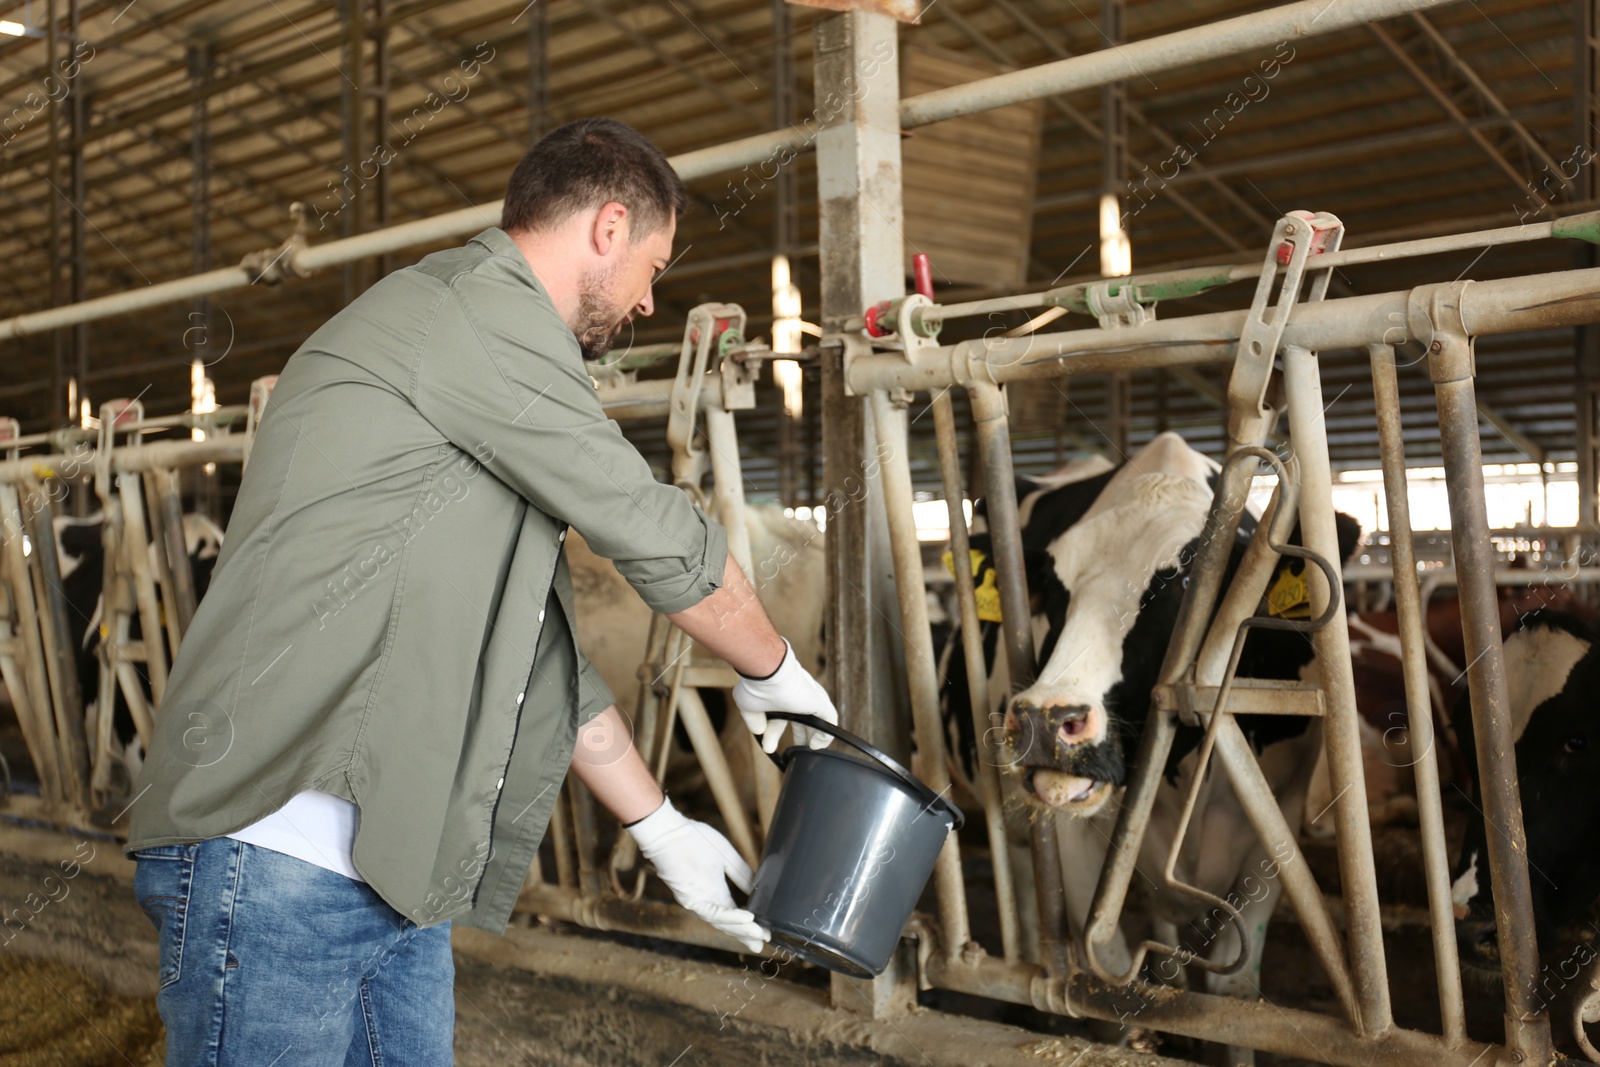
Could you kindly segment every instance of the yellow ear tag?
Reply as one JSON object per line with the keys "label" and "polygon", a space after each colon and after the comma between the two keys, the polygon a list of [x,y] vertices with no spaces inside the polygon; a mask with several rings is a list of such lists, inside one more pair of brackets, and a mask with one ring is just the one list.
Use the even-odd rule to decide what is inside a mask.
{"label": "yellow ear tag", "polygon": [[1285,567],[1279,574],[1266,596],[1268,616],[1292,619],[1310,619],[1309,592],[1305,571],[1298,575]]}
{"label": "yellow ear tag", "polygon": [[[991,567],[984,576],[983,582],[976,587],[975,592],[979,619],[983,621],[998,622],[1002,621],[1000,598],[997,586],[997,572]],[[972,575],[978,575],[987,556],[982,550],[969,549]],[[953,576],[954,572],[952,552],[945,552],[941,558],[945,567]]]}

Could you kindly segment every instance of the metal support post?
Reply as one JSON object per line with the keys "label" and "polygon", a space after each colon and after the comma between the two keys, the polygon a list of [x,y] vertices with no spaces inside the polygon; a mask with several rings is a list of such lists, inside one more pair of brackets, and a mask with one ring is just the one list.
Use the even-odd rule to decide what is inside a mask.
{"label": "metal support post", "polygon": [[[727,531],[730,553],[753,583],[759,583],[770,562],[753,560],[746,515],[743,475],[734,416],[719,404],[707,404],[704,413],[704,423],[711,459],[715,498],[720,504],[718,517]],[[781,777],[777,769],[760,748],[760,740],[753,735],[746,737],[752,761],[758,822],[764,833],[769,825],[781,784]],[[759,562],[764,566],[759,572],[755,564]]]}
{"label": "metal support post", "polygon": [[[73,204],[84,205],[87,195],[83,139],[89,127],[90,105],[87,86],[79,82],[69,98],[70,136],[69,179]],[[86,216],[80,211],[73,211],[70,218],[70,293],[73,304],[87,300],[88,266],[86,236]],[[78,399],[81,406],[89,375],[89,323],[85,320],[76,323],[73,334],[74,372],[78,385]],[[76,40],[79,32],[79,0],[69,0],[69,26],[72,37]],[[85,489],[74,494],[74,513],[81,516],[87,513],[89,495]],[[68,421],[76,421],[78,412],[68,412]]]}
{"label": "metal support post", "polygon": [[548,130],[549,90],[548,17],[548,0],[531,4],[526,10],[529,60],[528,74],[529,98],[528,126],[530,147],[541,139]]}
{"label": "metal support post", "polygon": [[[816,137],[823,330],[835,343],[822,347],[822,405],[824,500],[827,511],[827,658],[830,688],[846,725],[898,757],[907,755],[908,733],[896,719],[892,694],[900,688],[881,614],[891,601],[887,538],[875,536],[872,512],[865,500],[879,464],[864,398],[846,392],[847,339],[843,324],[876,302],[904,294],[897,38],[897,24],[887,15],[857,11],[824,17],[816,26],[815,84],[844,100],[839,115]],[[895,965],[868,987],[837,976],[832,983],[834,1004],[879,1016],[903,1010],[913,996],[911,975]]]}
{"label": "metal support post", "polygon": [[[786,129],[792,126],[795,96],[792,27],[788,0],[771,0],[772,38],[772,121],[774,129]],[[798,243],[797,167],[790,165],[778,168],[774,184],[774,252],[789,257],[792,272],[796,264],[794,251]],[[791,507],[799,505],[797,479],[800,428],[797,419],[786,410],[778,422],[778,469],[780,502]]]}
{"label": "metal support post", "polygon": [[[198,95],[191,107],[191,211],[192,243],[191,270],[197,275],[211,269],[210,214],[209,189],[210,185],[209,93],[213,64],[213,52],[209,42],[189,45],[188,57],[191,85]],[[213,360],[210,343],[211,298],[207,293],[196,296],[185,339],[196,338],[196,344],[186,344],[192,356],[209,365]]]}
{"label": "metal support post", "polygon": [[[986,490],[987,513],[1001,603],[1002,629],[1012,695],[1030,686],[1036,677],[1036,656],[1033,642],[1031,606],[1027,586],[1010,443],[1009,422],[1001,389],[986,383],[972,383],[968,389]],[[1066,977],[1069,968],[1065,895],[1053,812],[1044,809],[1029,822],[1040,928],[1040,957],[1051,977]]]}
{"label": "metal support post", "polygon": [[[55,192],[60,189],[60,107],[56,94],[50,93],[46,118],[48,129],[48,179],[52,187],[52,194],[48,200],[49,266],[49,295],[51,306],[61,306],[60,282],[61,266],[60,247],[61,239],[59,195]],[[65,364],[65,338],[59,327],[53,333],[52,423],[58,426],[77,414],[67,410],[67,374]],[[57,71],[58,38],[56,0],[49,0],[46,9],[47,26],[46,41],[46,70]]]}
{"label": "metal support post", "polygon": [[[362,141],[362,104],[364,65],[364,30],[365,0],[339,0],[338,9],[345,26],[342,61],[341,100],[342,168],[338,192],[343,236],[352,237],[364,231],[364,198],[361,179],[359,154]],[[364,259],[345,263],[343,271],[343,304],[349,305],[366,285]]]}
{"label": "metal support post", "polygon": [[[370,91],[373,98],[374,147],[384,143],[389,129],[389,98],[390,84],[389,39],[390,23],[387,17],[387,0],[372,0],[372,28],[370,32],[373,50],[373,83]],[[392,190],[389,167],[379,166],[374,179],[375,228],[381,229],[389,226],[391,218]],[[377,278],[385,277],[390,269],[390,256],[382,253],[376,260]]]}
{"label": "metal support post", "polygon": [[[1578,486],[1578,524],[1600,525],[1600,325],[1588,321],[1575,328],[1576,479]],[[1600,0],[1578,0],[1574,5],[1574,144],[1595,149],[1596,125],[1600,118],[1600,37]],[[1567,193],[1575,199],[1586,201],[1600,194],[1600,181],[1595,164],[1580,167]],[[1573,267],[1580,269],[1600,266],[1595,246],[1588,242],[1575,242]]]}
{"label": "metal support post", "polygon": [[1394,349],[1390,344],[1369,345],[1381,459],[1388,509],[1394,595],[1402,653],[1411,749],[1413,761],[1443,1035],[1452,1043],[1466,1040],[1463,997],[1453,917],[1447,846],[1445,837],[1426,654],[1423,609],[1420,600],[1406,480],[1404,445]]}
{"label": "metal support post", "polygon": [[[843,114],[817,136],[823,325],[829,335],[841,332],[843,322],[877,301],[900,297],[904,291],[895,25],[890,17],[858,12],[825,18],[817,26],[816,84],[831,87],[848,101]],[[879,573],[888,571],[887,544],[873,543],[869,508],[862,505],[879,465],[864,398],[845,392],[846,349],[838,343],[824,346],[822,419],[829,583],[828,656],[833,692],[850,727],[897,756],[909,753],[905,733],[896,730],[884,693],[898,686],[885,672],[889,658],[877,625]]]}
{"label": "metal support post", "polygon": [[[952,787],[944,754],[943,731],[939,707],[939,682],[914,512],[906,406],[891,402],[884,390],[872,394],[875,427],[882,450],[882,495],[889,529],[910,694],[922,777],[941,796]],[[934,878],[938,896],[942,944],[949,953],[963,952],[971,939],[957,834],[948,834],[936,863]]]}
{"label": "metal support post", "polygon": [[964,511],[960,456],[953,405],[949,387],[936,392],[931,403],[951,535],[951,548],[969,703],[976,742],[978,782],[988,836],[1004,956],[1008,962],[1022,959],[1015,886],[1013,881],[996,752],[990,714],[986,664],[972,570],[961,562],[970,559],[970,544]]}
{"label": "metal support post", "polygon": [[[1359,1031],[1368,1036],[1384,1034],[1393,1026],[1374,867],[1347,624],[1342,610],[1312,635],[1326,706],[1323,729],[1331,787],[1336,794],[1335,815],[1342,893],[1346,906],[1348,959],[1360,1010]],[[1342,564],[1335,522],[1319,366],[1316,355],[1306,348],[1286,344],[1281,351],[1291,439],[1301,472],[1300,513],[1303,546],[1331,564],[1337,573]],[[1320,617],[1340,595],[1318,567],[1306,567],[1312,618]]]}
{"label": "metal support post", "polygon": [[1479,769],[1480,803],[1486,823],[1495,829],[1488,836],[1488,859],[1496,913],[1498,946],[1506,997],[1505,1042],[1518,1063],[1549,1063],[1552,1053],[1549,1019],[1535,990],[1540,966],[1537,943],[1529,934],[1534,928],[1526,842],[1503,657],[1498,605],[1493,576],[1496,558],[1489,538],[1475,390],[1473,342],[1466,330],[1461,306],[1471,281],[1414,289],[1407,307],[1411,335],[1428,339],[1429,371],[1435,389],[1449,503],[1473,727]]}

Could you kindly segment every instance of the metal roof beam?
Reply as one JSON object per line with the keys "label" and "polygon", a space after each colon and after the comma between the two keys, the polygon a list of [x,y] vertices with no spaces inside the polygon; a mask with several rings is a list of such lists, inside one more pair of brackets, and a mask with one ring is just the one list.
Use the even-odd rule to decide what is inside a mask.
{"label": "metal roof beam", "polygon": [[665,51],[647,37],[632,28],[596,0],[578,0],[584,8],[611,26],[636,46],[647,51],[659,61],[690,80],[696,85],[735,112],[745,116],[757,130],[767,129],[768,116],[758,107],[744,103],[676,57]]}
{"label": "metal roof beam", "polygon": [[1530,153],[1568,189],[1573,188],[1573,183],[1562,173],[1559,165],[1542,144],[1522,123],[1514,118],[1506,104],[1461,56],[1436,27],[1421,12],[1411,12],[1410,19],[1429,39],[1435,47],[1473,89],[1492,112],[1509,122],[1510,128]]}
{"label": "metal roof beam", "polygon": [[[1216,176],[1208,165],[1194,158],[1185,168],[1214,189],[1265,233],[1271,233],[1274,222],[1262,215],[1239,194]],[[1059,58],[1069,58],[1074,54],[1058,44],[1052,35],[1018,7],[1014,0],[994,0],[997,6],[1029,33],[1034,35],[1045,48]],[[1130,100],[1127,104],[1128,118],[1152,135],[1158,143],[1176,145],[1178,140],[1147,115],[1139,105]],[[1130,162],[1136,162],[1130,153]]]}
{"label": "metal roof beam", "polygon": [[[939,8],[941,14],[993,58],[1009,67],[1018,67],[1017,61],[947,2]],[[1246,246],[1207,213],[1181,194],[1168,188],[1167,194],[1181,210],[1202,227],[1234,251],[1243,251]],[[1103,140],[1104,132],[1100,125],[1057,95],[1044,97],[1048,103],[1096,140]],[[1127,159],[1130,165],[1144,167],[1137,157],[1130,152]],[[1129,107],[1130,118],[1136,109]]]}
{"label": "metal roof beam", "polygon": [[[1369,23],[1368,29],[1407,72],[1485,154],[1512,182],[1519,194],[1526,194],[1528,181],[1506,158],[1500,150],[1478,129],[1472,126],[1469,119],[1443,89],[1405,50],[1398,40],[1389,31],[1375,23]],[[1550,208],[1546,205],[1541,208],[1541,212],[1547,212]]]}

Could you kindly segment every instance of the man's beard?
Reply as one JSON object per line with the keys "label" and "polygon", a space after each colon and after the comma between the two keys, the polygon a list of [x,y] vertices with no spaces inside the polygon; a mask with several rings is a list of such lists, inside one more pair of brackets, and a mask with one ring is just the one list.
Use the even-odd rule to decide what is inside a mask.
{"label": "man's beard", "polygon": [[591,362],[599,360],[608,353],[613,342],[622,329],[626,315],[612,305],[606,294],[607,284],[611,278],[613,270],[588,272],[580,281],[579,304],[574,331],[584,360]]}

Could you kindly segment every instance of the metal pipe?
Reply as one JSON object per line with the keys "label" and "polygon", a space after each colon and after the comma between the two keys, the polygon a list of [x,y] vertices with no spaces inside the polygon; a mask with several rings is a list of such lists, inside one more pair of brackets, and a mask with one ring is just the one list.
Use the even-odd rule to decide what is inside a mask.
{"label": "metal pipe", "polygon": [[[1110,83],[1127,77],[1129,66],[1148,74],[1436,6],[1449,0],[1349,0],[1333,6],[1325,0],[1303,0],[1264,12],[1258,12],[916,96],[900,102],[899,125],[907,129],[1010,104]],[[95,299],[0,320],[1,340],[250,285],[250,278],[242,268],[232,267]],[[294,254],[294,269],[309,271],[471,234],[483,229],[484,217],[499,218],[503,201],[494,201],[308,248]],[[771,161],[810,147],[830,116],[818,110],[813,124],[771,131],[671,157],[669,161],[684,181]]]}
{"label": "metal pipe", "polygon": [[[1289,825],[1250,745],[1234,717],[1226,714],[1217,725],[1215,755],[1227,774],[1242,808],[1260,841],[1276,862],[1279,880],[1301,923],[1303,933],[1324,968],[1339,1005],[1356,1031],[1366,1036],[1378,1036],[1389,1028],[1369,1026],[1363,1013],[1372,994],[1362,988],[1359,971],[1354,976],[1340,947],[1340,938],[1322,894],[1301,849],[1295,846],[1297,828]],[[1347,917],[1347,925],[1354,929],[1354,917]],[[1265,931],[1251,931],[1252,936],[1265,936]],[[1387,998],[1386,982],[1381,993]]]}
{"label": "metal pipe", "polygon": [[[148,471],[143,474],[144,496],[149,505],[147,515],[150,527],[151,554],[154,564],[154,574],[158,596],[163,607],[162,616],[168,646],[175,661],[180,647],[182,635],[179,625],[178,613],[175,609],[177,599],[176,584],[170,557],[170,536],[164,502],[161,498],[154,473]],[[178,526],[181,534],[181,512]]]}
{"label": "metal pipe", "polygon": [[1441,5],[1448,0],[1350,0],[1332,5],[1326,0],[1301,1],[1085,54],[912,97],[901,104],[901,124],[906,129],[1044,97],[1092,88],[1127,78],[1131,70],[1146,75],[1324,33]]}
{"label": "metal pipe", "polygon": [[[720,518],[727,532],[730,553],[753,584],[760,580],[754,566],[745,507],[744,480],[734,416],[723,408],[720,403],[704,405],[705,426],[713,474],[713,497],[719,504]],[[781,774],[761,750],[759,739],[747,732],[744,739],[752,759],[758,824],[764,832],[768,827],[781,785]]]}
{"label": "metal pipe", "polygon": [[[1317,256],[1316,269],[1338,268],[1560,237],[1585,238],[1600,227],[1600,212],[1588,212],[1561,218],[1506,227],[1344,249]],[[1050,303],[1057,289],[935,306],[920,311],[920,318],[926,323],[1038,307]],[[1125,285],[1148,285],[1193,278],[1201,274],[1212,276],[1213,284],[1258,278],[1263,266],[1258,262],[1138,274],[1118,281]],[[1099,194],[1089,194],[1090,200]]]}
{"label": "metal pipe", "polygon": [[1379,444],[1389,519],[1395,609],[1397,614],[1422,847],[1443,1034],[1453,1044],[1466,1038],[1462,987],[1453,917],[1448,854],[1444,829],[1428,673],[1423,642],[1425,630],[1417,580],[1405,466],[1405,457],[1394,348],[1386,344],[1369,345]]}
{"label": "metal pipe", "polygon": [[[1012,695],[1023,690],[1036,679],[1036,663],[1032,629],[1032,610],[1028,590],[1005,399],[997,386],[979,382],[967,386],[986,493],[987,513],[1001,605],[1002,627]],[[1040,953],[1051,976],[1064,976],[1069,973],[1066,905],[1059,848],[1052,811],[1044,810],[1029,822],[1040,931]]]}
{"label": "metal pipe", "polygon": [[1242,622],[1255,614],[1271,582],[1280,557],[1270,544],[1269,532],[1278,514],[1294,512],[1298,505],[1298,476],[1280,483],[1269,505],[1257,521],[1257,527],[1245,549],[1232,581],[1225,590],[1195,662],[1194,672],[1195,684],[1201,686],[1221,686]]}
{"label": "metal pipe", "polygon": [[[1359,723],[1346,617],[1341,611],[1312,635],[1325,702],[1324,741],[1331,786],[1335,793],[1335,817],[1342,892],[1346,904],[1349,962],[1360,1006],[1359,1025],[1364,1035],[1380,1034],[1393,1026],[1361,751]],[[1283,345],[1280,351],[1288,406],[1289,433],[1300,468],[1300,512],[1303,546],[1329,562],[1337,572],[1342,563],[1332,503],[1332,486],[1318,358],[1312,351],[1297,345]],[[1343,588],[1331,586],[1319,567],[1306,567],[1311,617],[1318,617],[1340,598]]]}
{"label": "metal pipe", "polygon": [[22,665],[29,705],[34,715],[34,735],[41,747],[32,753],[40,780],[41,791],[47,799],[66,800],[65,774],[50,708],[52,704],[41,638],[41,624],[23,544],[25,530],[19,493],[16,486],[0,483],[0,548],[6,552],[13,606],[16,613],[22,652]]}
{"label": "metal pipe", "polygon": [[34,573],[37,585],[37,601],[43,608],[41,623],[42,647],[46,655],[53,707],[58,721],[61,761],[69,798],[79,806],[85,802],[88,783],[88,759],[83,736],[84,708],[77,672],[77,662],[68,621],[68,605],[64,594],[50,504],[43,487],[37,483],[25,483],[18,499],[37,503],[32,508]]}
{"label": "metal pipe", "polygon": [[[928,613],[925,581],[914,513],[907,418],[904,405],[892,403],[885,392],[877,391],[871,399],[881,461],[881,479],[905,654],[907,683],[913,715],[914,734],[924,780],[941,796],[949,792],[951,783],[944,756],[943,729],[939,706],[939,683]],[[943,941],[950,952],[961,952],[971,940],[958,839],[954,833],[947,836],[937,859],[934,873]]]}
{"label": "metal pipe", "polygon": [[[1232,361],[1248,311],[1240,310],[1147,322],[1141,326],[973,340],[918,350],[909,359],[902,353],[877,353],[854,358],[848,370],[850,388],[861,395],[878,388],[929,391],[953,384],[1047,379],[1069,374]],[[1461,313],[1472,336],[1575,325],[1600,320],[1600,267],[1473,283],[1463,296]],[[1397,342],[1407,334],[1407,307],[1414,290],[1307,303],[1295,306],[1283,335],[1282,343],[1317,351],[1364,349],[1371,342]]]}
{"label": "metal pipe", "polygon": [[[168,667],[155,588],[151,573],[144,511],[142,482],[138,475],[115,477],[116,488],[120,493],[123,510],[123,548],[128,574],[132,583],[141,624],[144,659],[149,676],[153,702],[158,707],[163,700],[168,673]],[[120,569],[116,560],[106,559],[107,573]]]}
{"label": "metal pipe", "polygon": [[1494,553],[1489,540],[1470,346],[1464,337],[1436,335],[1430,354],[1430,372],[1434,378],[1457,571],[1464,646],[1479,771],[1480,800],[1486,822],[1497,831],[1488,835],[1487,851],[1496,912],[1498,945],[1506,997],[1505,1028],[1507,1044],[1525,1063],[1546,1063],[1551,1055],[1549,1020],[1535,996],[1539,967],[1538,946],[1529,934],[1534,928],[1526,842],[1503,660],[1497,599],[1493,581]]}
{"label": "metal pipe", "polygon": [[179,481],[176,469],[164,468],[151,471],[150,475],[155,484],[166,541],[166,551],[173,580],[178,639],[173,642],[175,654],[182,637],[186,632],[196,610],[197,602],[193,572],[184,531]]}
{"label": "metal pipe", "polygon": [[1413,1067],[1420,1062],[1440,1067],[1464,1067],[1493,1062],[1499,1047],[1472,1041],[1446,1047],[1436,1035],[1395,1028],[1378,1039],[1361,1038],[1336,1019],[1321,1013],[1280,1006],[1265,1000],[1252,1001],[1152,985],[1114,986],[1083,972],[1064,983],[1047,978],[1038,966],[989,958],[963,958],[932,952],[925,961],[925,976],[934,987],[1033,1007],[1042,1011],[1094,1018],[1345,1067]]}
{"label": "metal pipe", "polygon": [[558,792],[551,819],[550,832],[558,886],[565,889],[576,889],[578,881],[574,866],[571,844],[571,831],[568,812],[568,788],[563,787]]}
{"label": "metal pipe", "polygon": [[714,483],[713,497],[718,504],[719,517],[726,530],[730,554],[752,580],[754,572],[748,527],[745,520],[744,485],[734,416],[720,406],[706,406],[704,413],[704,426],[708,442]]}
{"label": "metal pipe", "polygon": [[697,690],[689,686],[683,686],[677,691],[679,717],[688,735],[718,809],[727,825],[731,842],[748,863],[754,866],[761,855],[750,822],[739,796],[739,792],[714,728]]}
{"label": "metal pipe", "polygon": [[574,826],[573,840],[578,862],[579,883],[584,894],[591,897],[599,897],[602,885],[598,857],[598,832],[594,797],[581,780],[574,777],[567,782],[571,788],[570,800]]}
{"label": "metal pipe", "polygon": [[939,460],[949,519],[954,579],[971,718],[973,724],[979,786],[991,856],[1003,952],[1007,960],[1021,959],[1019,923],[997,761],[988,706],[987,668],[971,566],[965,565],[971,556],[961,477],[961,462],[952,400],[948,389],[935,392],[932,403]]}

